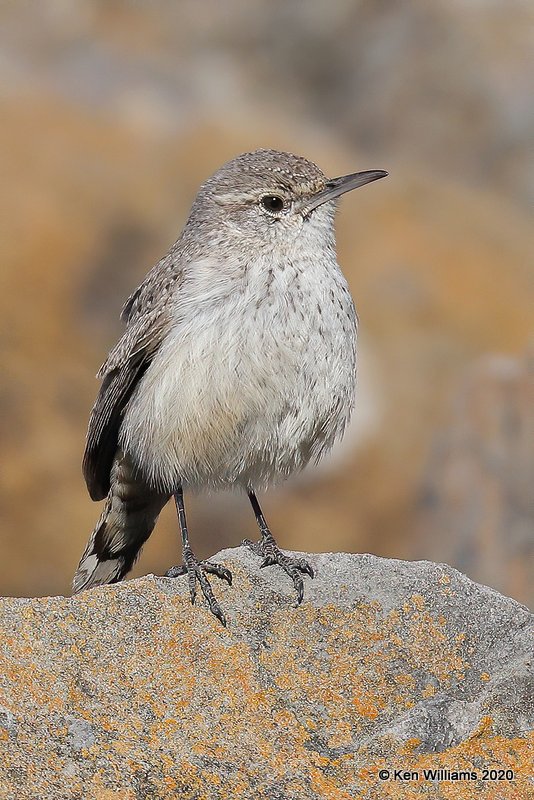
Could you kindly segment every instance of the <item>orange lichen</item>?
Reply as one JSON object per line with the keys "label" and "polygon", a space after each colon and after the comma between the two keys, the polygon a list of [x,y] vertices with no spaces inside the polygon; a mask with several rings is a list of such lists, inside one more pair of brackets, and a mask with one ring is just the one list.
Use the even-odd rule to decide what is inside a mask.
{"label": "orange lichen", "polygon": [[379,710],[375,704],[366,699],[362,699],[355,696],[352,701],[354,706],[359,714],[370,719],[374,719],[379,715]]}
{"label": "orange lichen", "polygon": [[[501,737],[492,717],[481,717],[470,738],[442,753],[420,753],[421,739],[380,738],[378,720],[383,713],[394,716],[473,673],[464,653],[465,640],[450,629],[448,621],[431,612],[432,604],[422,595],[411,595],[408,612],[397,608],[382,614],[376,604],[360,603],[356,609],[275,607],[262,619],[264,647],[257,649],[256,638],[215,627],[209,616],[195,617],[186,596],[169,598],[148,579],[137,584],[135,598],[144,604],[134,635],[122,605],[133,590],[125,585],[70,600],[48,600],[49,623],[45,663],[39,654],[42,614],[18,617],[16,658],[23,641],[28,649],[24,661],[2,673],[10,688],[4,704],[17,718],[17,739],[0,727],[0,779],[13,764],[24,764],[24,779],[33,783],[35,796],[48,796],[44,775],[61,775],[66,766],[73,769],[68,778],[69,792],[90,798],[129,798],[134,780],[147,782],[147,795],[169,800],[207,796],[220,800],[248,800],[250,789],[269,775],[299,796],[314,795],[341,800],[359,796],[351,787],[359,786],[365,795],[392,798],[419,797],[425,783],[381,781],[377,771],[383,767],[463,769],[510,765],[518,774],[512,784],[500,787],[505,799],[526,797],[527,771],[519,767],[527,757],[526,740]],[[90,723],[95,742],[78,750],[79,762],[66,762],[71,724],[66,717]],[[440,793],[449,800],[491,797],[489,785],[440,783]],[[60,743],[48,750],[46,769],[36,757],[26,764],[38,741]],[[53,613],[67,604],[73,612],[63,619],[61,634],[53,633]],[[310,638],[310,629],[321,630],[320,648]],[[63,649],[61,641],[67,634],[78,646]],[[120,620],[112,636],[108,637],[109,620]],[[90,782],[81,780],[85,768],[92,770]]]}

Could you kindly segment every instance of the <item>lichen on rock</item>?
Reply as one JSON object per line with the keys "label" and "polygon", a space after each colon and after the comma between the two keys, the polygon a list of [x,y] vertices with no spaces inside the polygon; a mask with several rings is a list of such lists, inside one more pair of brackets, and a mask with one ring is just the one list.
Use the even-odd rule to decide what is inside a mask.
{"label": "lichen on rock", "polygon": [[[534,716],[532,665],[532,618],[526,608],[441,564],[387,560],[368,555],[320,554],[307,556],[317,572],[316,579],[307,581],[304,603],[296,608],[289,579],[272,568],[261,570],[253,555],[243,548],[221,552],[215,557],[234,571],[233,587],[218,584],[216,590],[229,622],[226,629],[201,605],[190,606],[186,579],[147,577],[86,592],[72,598],[0,599],[0,796],[2,800],[56,799],[233,798],[349,800],[358,797],[526,798],[533,795],[529,764]],[[477,774],[476,780],[424,780],[423,769],[466,770]],[[514,777],[497,783],[482,780],[483,768],[513,770]],[[379,769],[416,771],[418,780],[380,779]]]}

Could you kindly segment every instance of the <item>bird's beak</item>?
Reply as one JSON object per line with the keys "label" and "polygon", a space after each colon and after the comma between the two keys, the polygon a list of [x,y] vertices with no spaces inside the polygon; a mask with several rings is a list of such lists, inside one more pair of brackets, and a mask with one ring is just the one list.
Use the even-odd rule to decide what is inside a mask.
{"label": "bird's beak", "polygon": [[388,176],[388,172],[381,170],[371,170],[351,174],[327,180],[324,188],[316,194],[303,202],[301,210],[305,216],[313,210],[324,203],[335,199],[347,192],[384,177]]}

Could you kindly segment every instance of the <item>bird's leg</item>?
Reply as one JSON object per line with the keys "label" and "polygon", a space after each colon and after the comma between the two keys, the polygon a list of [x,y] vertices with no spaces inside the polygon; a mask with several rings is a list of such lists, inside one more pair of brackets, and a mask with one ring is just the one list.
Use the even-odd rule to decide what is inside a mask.
{"label": "bird's leg", "polygon": [[289,576],[292,580],[297,594],[297,599],[299,604],[303,601],[304,586],[301,573],[307,574],[313,578],[314,572],[311,566],[306,560],[285,555],[279,548],[267,524],[253,489],[249,489],[248,494],[261,534],[260,542],[255,543],[247,539],[243,540],[242,544],[246,546],[258,555],[263,557],[261,568],[271,565],[279,565]]}
{"label": "bird's leg", "polygon": [[174,493],[181,535],[184,561],[183,565],[171,567],[166,573],[166,577],[177,577],[187,574],[188,578],[191,601],[193,605],[196,598],[196,583],[199,582],[203,594],[208,604],[210,611],[220,620],[222,624],[226,626],[226,619],[214,595],[206,573],[214,574],[231,585],[232,581],[232,576],[230,571],[221,565],[208,561],[199,561],[195,556],[190,545],[185,510],[182,486]]}

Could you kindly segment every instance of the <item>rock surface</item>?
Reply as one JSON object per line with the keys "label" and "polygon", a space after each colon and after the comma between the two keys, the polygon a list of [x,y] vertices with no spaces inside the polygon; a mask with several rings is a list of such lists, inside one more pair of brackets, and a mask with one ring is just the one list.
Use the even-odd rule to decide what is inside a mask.
{"label": "rock surface", "polygon": [[[530,780],[534,713],[532,665],[533,623],[526,608],[442,564],[385,560],[370,555],[324,554],[308,556],[318,573],[314,581],[307,580],[304,604],[295,608],[288,579],[271,567],[260,571],[257,560],[245,549],[225,550],[215,557],[234,571],[233,587],[217,583],[215,590],[229,621],[226,629],[200,604],[191,608],[185,579],[147,577],[69,597],[0,600],[0,800],[192,798],[336,799],[387,797],[525,798],[534,796]],[[484,768],[514,771],[502,780],[483,780]],[[425,779],[423,769],[451,770],[438,780]],[[394,779],[393,769],[418,771],[418,778]],[[455,769],[477,774],[469,779],[454,780]],[[379,770],[391,770],[389,779],[380,779]]]}

